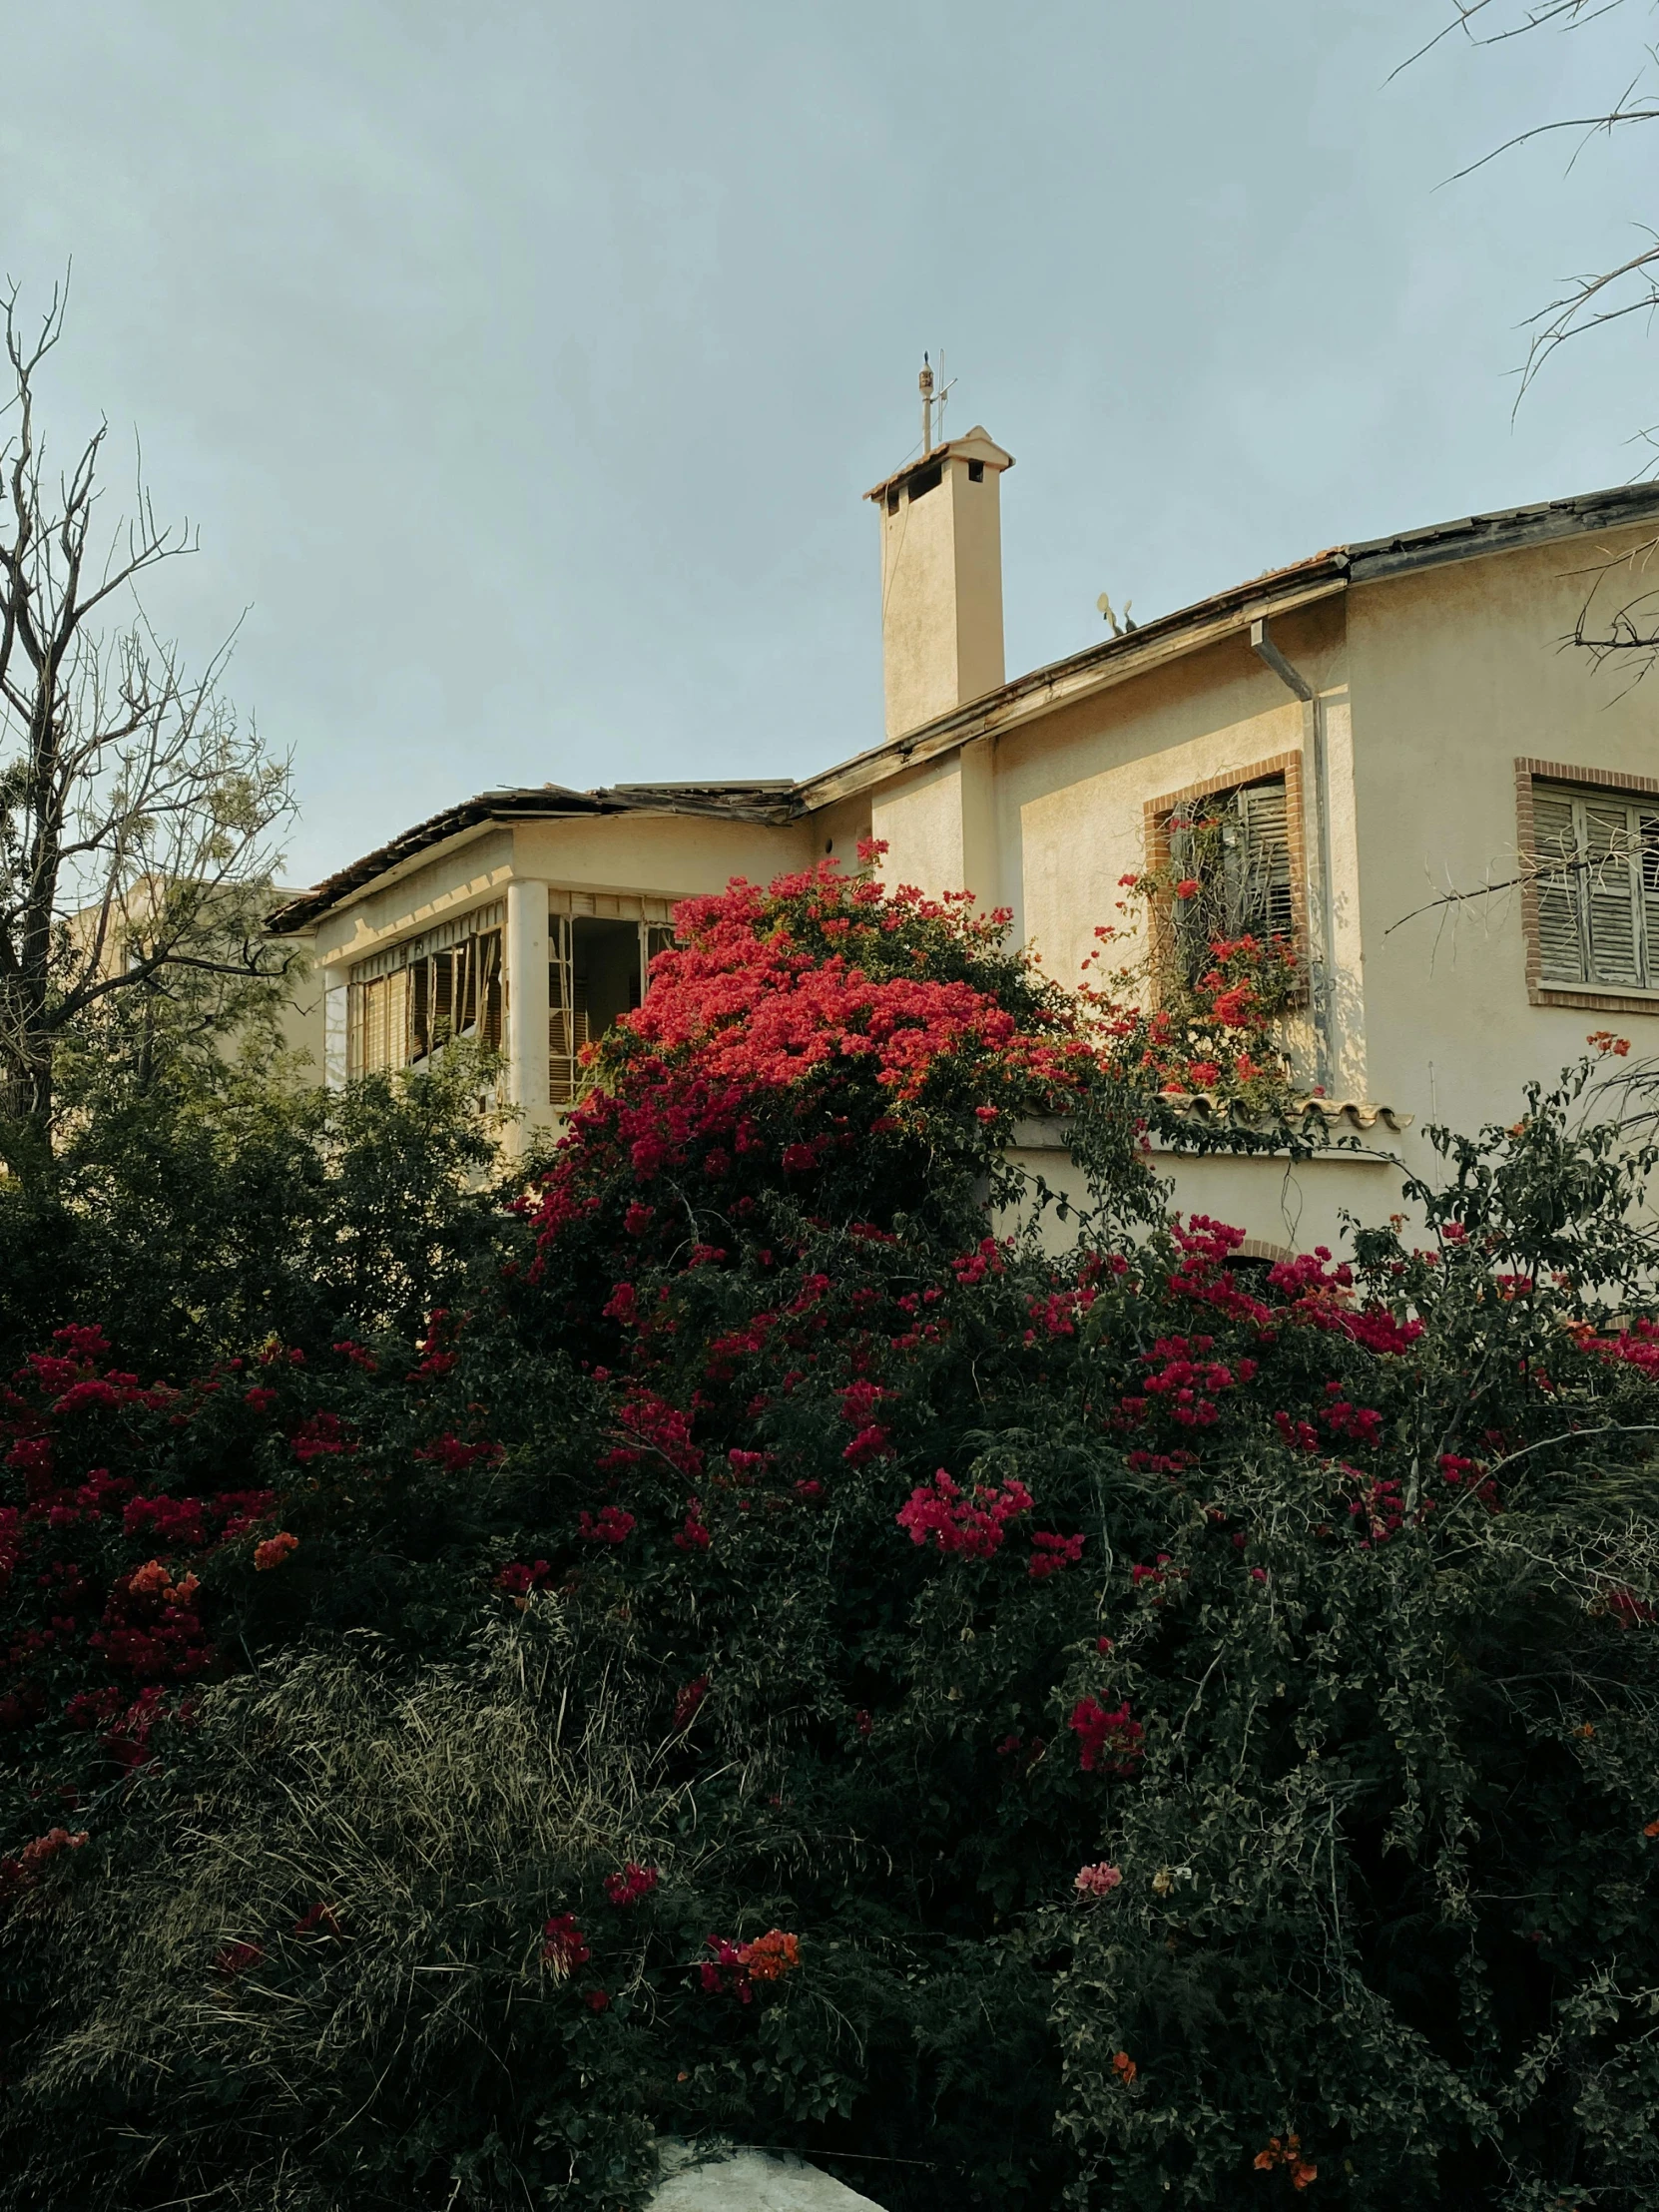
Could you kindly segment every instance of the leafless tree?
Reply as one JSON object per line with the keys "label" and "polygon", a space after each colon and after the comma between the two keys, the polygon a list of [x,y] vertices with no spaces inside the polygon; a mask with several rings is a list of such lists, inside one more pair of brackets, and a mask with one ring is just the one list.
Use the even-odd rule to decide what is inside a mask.
{"label": "leafless tree", "polygon": [[[1562,346],[1635,316],[1659,311],[1659,230],[1639,224],[1637,250],[1563,281],[1562,288],[1527,320],[1528,341],[1519,376],[1516,405]],[[1653,577],[1659,562],[1659,537],[1592,570],[1586,597],[1569,641],[1597,662],[1622,661],[1637,680],[1659,662],[1659,593]],[[1611,17],[1659,14],[1657,0],[1447,0],[1451,13],[1438,32],[1399,66],[1404,69],[1456,36],[1477,47],[1497,47],[1526,36],[1579,33]],[[1621,88],[1594,113],[1544,119],[1479,156],[1449,182],[1470,174],[1535,139],[1564,135],[1577,140],[1573,162],[1590,142],[1659,120],[1659,52],[1640,38],[1627,55]],[[1659,446],[1659,433],[1647,428],[1637,434],[1650,447]]]}
{"label": "leafless tree", "polygon": [[[1556,350],[1567,341],[1624,318],[1659,307],[1659,233],[1642,225],[1643,246],[1604,268],[1569,279],[1561,293],[1528,319],[1530,338],[1516,403]],[[1581,31],[1627,9],[1632,0],[1450,0],[1452,18],[1401,67],[1407,67],[1454,35],[1476,46],[1494,47],[1534,33]],[[1448,181],[1457,181],[1532,140],[1562,134],[1577,134],[1581,148],[1593,138],[1659,120],[1659,58],[1645,43],[1635,53],[1636,68],[1620,92],[1595,114],[1544,120],[1487,151]],[[1644,13],[1655,13],[1655,0],[1637,0]]]}
{"label": "leafless tree", "polygon": [[10,387],[0,406],[0,1151],[14,1170],[50,1154],[64,1048],[144,999],[179,991],[200,1009],[203,994],[272,985],[287,959],[258,933],[263,890],[277,859],[275,837],[291,811],[285,761],[273,760],[221,692],[229,646],[193,677],[176,646],[153,629],[139,592],[150,571],[197,547],[191,527],[159,525],[139,466],[133,513],[101,530],[99,474],[109,429],[102,422],[63,470],[51,468],[36,406],[40,369],[62,337],[67,288],[57,288],[40,323],[25,325],[15,284],[0,295]]}

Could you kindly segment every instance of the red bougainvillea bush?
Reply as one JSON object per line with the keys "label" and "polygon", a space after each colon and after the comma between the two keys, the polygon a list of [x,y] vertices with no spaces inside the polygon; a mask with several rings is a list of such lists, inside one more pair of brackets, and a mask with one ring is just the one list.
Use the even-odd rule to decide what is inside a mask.
{"label": "red bougainvillea bush", "polygon": [[[8,1868],[16,2022],[7,2203],[410,2206],[638,2203],[669,2137],[797,2145],[887,2206],[1316,2204],[1636,2210],[1659,2188],[1659,1796],[1653,1511],[1659,1357],[1638,1198],[1654,1158],[1602,1115],[1590,1067],[1495,1131],[1442,1143],[1444,1175],[1354,1252],[1246,1267],[1236,1231],[1202,1219],[1161,1227],[1143,1141],[1199,1066],[1260,1108],[1274,994],[1232,945],[1176,1022],[1064,993],[1002,947],[998,922],[823,870],[688,906],[643,1007],[605,1040],[569,1134],[415,1343],[390,1328],[259,1351],[201,1382],[139,1387],[90,1337],[42,1349],[7,1401],[19,1648],[12,1654],[17,1834]],[[1003,1158],[1027,1115],[1064,1116],[1095,1197],[1065,1220]]]}

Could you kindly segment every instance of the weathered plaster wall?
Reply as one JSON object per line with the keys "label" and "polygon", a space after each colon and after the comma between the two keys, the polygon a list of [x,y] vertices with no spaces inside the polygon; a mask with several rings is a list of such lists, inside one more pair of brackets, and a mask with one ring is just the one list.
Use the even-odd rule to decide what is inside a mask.
{"label": "weathered plaster wall", "polygon": [[[1403,918],[1444,895],[1503,883],[1517,874],[1516,757],[1650,778],[1659,776],[1659,692],[1616,669],[1594,673],[1585,654],[1562,646],[1584,600],[1587,569],[1605,549],[1579,538],[1358,587],[1349,600],[1355,802],[1358,810],[1367,1045],[1373,1095],[1463,1129],[1516,1117],[1527,1079],[1549,1076],[1582,1051],[1587,1032],[1606,1027],[1630,1036],[1637,1052],[1659,1049],[1659,994],[1646,1012],[1530,1005],[1519,892],[1510,887]],[[1648,533],[1624,533],[1623,545],[1643,543]]]}
{"label": "weathered plaster wall", "polygon": [[521,824],[514,829],[514,871],[572,887],[675,897],[722,890],[733,875],[764,882],[782,869],[806,865],[813,856],[812,830],[805,822],[778,827],[691,816],[619,816]]}
{"label": "weathered plaster wall", "polygon": [[[338,968],[359,959],[367,952],[502,894],[510,880],[538,880],[588,891],[675,897],[721,890],[734,874],[765,881],[780,870],[805,865],[814,854],[815,829],[806,822],[779,828],[707,818],[628,815],[494,826],[465,835],[423,857],[418,866],[325,916],[318,928],[318,961]],[[832,812],[861,827],[868,815],[854,801]]]}
{"label": "weathered plaster wall", "polygon": [[[1308,1252],[1323,1244],[1335,1253],[1347,1243],[1343,1214],[1374,1223],[1400,1209],[1402,1168],[1398,1160],[1368,1147],[1364,1154],[1337,1150],[1303,1162],[1271,1157],[1188,1157],[1159,1152],[1151,1162],[1157,1174],[1171,1185],[1170,1205],[1180,1214],[1203,1214],[1244,1230],[1257,1250]],[[1039,1182],[1080,1209],[1088,1206],[1087,1182],[1062,1148],[1018,1147],[1005,1156],[1027,1176],[1034,1203]],[[1070,1243],[1075,1230],[1050,1213],[1048,1242],[1057,1249]],[[1403,1149],[1398,1138],[1387,1140],[1397,1153]]]}
{"label": "weathered plaster wall", "polygon": [[[1004,677],[999,503],[1000,450],[983,437],[969,435],[940,456],[941,482],[917,499],[908,497],[909,478],[892,511],[878,501],[881,541],[883,660],[886,731],[889,738],[919,727],[959,705],[1000,687]],[[983,457],[981,481],[971,481],[967,469],[972,455]]]}
{"label": "weathered plaster wall", "polygon": [[994,767],[994,740],[982,738],[879,786],[871,796],[872,834],[890,847],[877,870],[888,885],[911,885],[938,899],[949,891],[971,889],[984,909],[1002,903],[998,819]]}
{"label": "weathered plaster wall", "polygon": [[[1119,878],[1147,864],[1145,806],[1176,791],[1222,778],[1246,779],[1263,764],[1305,750],[1306,709],[1253,654],[1243,634],[1062,710],[999,740],[997,750],[997,823],[1005,902],[1015,906],[1016,925],[1060,980],[1075,980],[1100,923],[1118,923]],[[1328,601],[1279,622],[1274,637],[1288,657],[1322,692],[1342,685],[1342,602]]]}
{"label": "weathered plaster wall", "polygon": [[485,900],[500,897],[512,872],[512,829],[498,826],[464,835],[422,857],[418,866],[321,917],[316,930],[316,962],[341,969],[383,944],[417,932]]}

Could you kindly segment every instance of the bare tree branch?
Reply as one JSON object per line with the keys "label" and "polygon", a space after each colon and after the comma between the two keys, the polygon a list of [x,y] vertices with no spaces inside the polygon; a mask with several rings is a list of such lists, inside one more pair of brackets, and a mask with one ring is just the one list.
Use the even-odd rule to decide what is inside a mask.
{"label": "bare tree branch", "polygon": [[[273,759],[222,693],[231,640],[194,677],[175,646],[156,632],[136,592],[153,569],[197,547],[191,528],[159,525],[140,469],[133,514],[104,536],[96,529],[106,425],[97,426],[53,485],[35,416],[36,375],[63,335],[66,291],[57,289],[37,331],[25,332],[15,285],[0,295],[11,394],[0,409],[0,1134],[22,1131],[37,1154],[52,1141],[57,1060],[94,1015],[108,1020],[123,1002],[195,994],[187,1026],[213,1028],[204,978],[233,989],[279,982],[289,957],[259,939],[255,912],[276,861],[276,836],[291,813],[286,762]],[[126,601],[125,624],[104,632],[93,623]]]}

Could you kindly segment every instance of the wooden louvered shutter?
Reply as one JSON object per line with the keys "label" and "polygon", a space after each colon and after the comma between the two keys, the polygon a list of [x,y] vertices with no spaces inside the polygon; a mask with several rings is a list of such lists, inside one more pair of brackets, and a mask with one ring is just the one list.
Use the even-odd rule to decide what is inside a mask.
{"label": "wooden louvered shutter", "polygon": [[473,937],[462,942],[456,949],[457,974],[456,983],[456,1029],[458,1034],[469,1034],[475,1030],[478,1022],[479,938]]}
{"label": "wooden louvered shutter", "polygon": [[351,1043],[357,1048],[351,1055],[351,1075],[371,1075],[374,1071],[374,1034],[377,1014],[379,1028],[385,1028],[385,1004],[380,1004],[380,984],[376,982],[359,982],[350,993],[356,1002],[356,1019],[351,1024]]}
{"label": "wooden louvered shutter", "polygon": [[1582,894],[1583,880],[1573,801],[1564,794],[1548,794],[1533,788],[1534,843],[1538,872],[1536,883],[1541,975],[1546,978],[1582,983],[1588,974],[1583,928]]}
{"label": "wooden louvered shutter", "polygon": [[388,978],[378,978],[363,986],[364,1008],[362,1073],[372,1073],[383,1069],[387,1063],[386,1035]]}
{"label": "wooden louvered shutter", "polygon": [[556,1104],[567,1103],[574,1095],[576,1077],[572,961],[572,926],[569,916],[551,915],[549,923],[549,1006],[550,1102]]}
{"label": "wooden louvered shutter", "polygon": [[476,941],[474,963],[476,982],[476,1023],[479,1040],[490,1051],[499,1051],[502,1043],[501,937],[499,929],[483,933]]}
{"label": "wooden louvered shutter", "polygon": [[1228,812],[1236,819],[1224,827],[1224,866],[1227,872],[1227,910],[1229,934],[1289,938],[1294,931],[1294,904],[1285,780],[1241,789]]}
{"label": "wooden louvered shutter", "polygon": [[455,1027],[454,1016],[458,963],[463,955],[454,951],[439,951],[430,960],[429,1009],[429,1032],[431,1049],[435,1050],[452,1035]]}
{"label": "wooden louvered shutter", "polygon": [[405,966],[392,972],[386,979],[387,1006],[385,1067],[392,1068],[402,1067],[417,1056],[413,1028],[413,976],[424,969]]}
{"label": "wooden louvered shutter", "polygon": [[1625,806],[1588,801],[1583,803],[1584,901],[1588,922],[1591,976],[1596,983],[1639,986],[1641,981],[1637,879],[1629,811]]}
{"label": "wooden louvered shutter", "polygon": [[1643,811],[1637,815],[1639,886],[1643,915],[1643,974],[1646,987],[1656,988],[1655,978],[1659,976],[1659,814]]}

